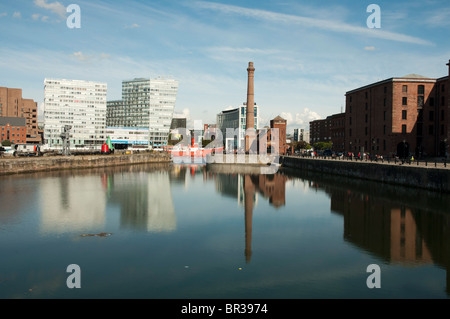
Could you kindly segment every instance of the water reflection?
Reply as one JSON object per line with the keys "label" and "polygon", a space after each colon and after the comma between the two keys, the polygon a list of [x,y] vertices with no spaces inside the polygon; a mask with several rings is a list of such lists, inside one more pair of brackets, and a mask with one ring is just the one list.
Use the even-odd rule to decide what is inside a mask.
{"label": "water reflection", "polygon": [[168,165],[162,166],[158,165],[149,171],[142,170],[140,166],[86,170],[75,173],[60,172],[59,178],[48,177],[39,179],[41,213],[40,224],[40,231],[47,234],[59,234],[67,232],[85,232],[105,228],[106,218],[106,205],[118,206],[120,210],[120,228],[152,232],[171,231],[176,230],[176,219],[171,192]]}
{"label": "water reflection", "polygon": [[[299,272],[319,274],[311,280],[325,290],[330,286],[322,276],[337,277],[330,260],[350,274],[346,267],[358,262],[348,257],[392,265],[397,269],[416,269],[423,266],[428,270],[438,267],[447,270],[446,290],[449,294],[450,247],[449,218],[450,196],[426,191],[322,174],[283,169],[272,175],[261,175],[234,168],[218,172],[203,165],[159,165],[151,164],[65,172],[43,173],[0,178],[0,198],[4,203],[1,210],[0,223],[6,229],[18,229],[20,234],[29,229],[11,224],[12,219],[19,222],[29,215],[28,225],[33,225],[35,215],[39,217],[39,231],[46,234],[101,232],[111,232],[110,226],[137,233],[137,242],[123,237],[117,241],[104,240],[105,257],[120,259],[122,251],[133,245],[152,252],[152,256],[160,256],[161,262],[152,266],[164,273],[166,268],[187,260],[192,264],[205,264],[202,270],[210,273],[209,281],[220,278],[213,270],[218,269],[223,273],[222,263],[237,257],[239,263],[245,261],[254,272],[245,275],[263,274],[252,282],[277,282],[271,289],[284,280],[286,284],[293,296],[298,295],[297,287],[293,289],[292,278]],[[171,268],[178,277],[161,278],[161,287],[165,287],[163,280],[168,280],[178,287],[177,278],[182,282],[190,278],[185,267],[179,272]],[[143,261],[140,255],[129,261],[132,265],[144,263],[143,270],[151,260]],[[331,236],[319,236],[325,232],[341,235],[343,244]],[[318,214],[314,206],[308,206],[308,200],[317,205],[321,203],[322,214]],[[329,219],[318,219],[317,215],[340,221],[330,228]],[[86,247],[80,245],[80,256],[85,256]],[[146,246],[149,232],[153,248]],[[280,252],[292,252],[286,260]],[[31,207],[36,209],[37,214],[27,214]],[[338,255],[327,246],[340,249]],[[343,282],[341,275],[337,280],[339,288]],[[253,244],[264,248],[253,251]],[[80,240],[82,244],[91,243],[87,240]],[[63,236],[57,236],[56,245]],[[10,235],[3,231],[4,239]],[[172,259],[163,261],[170,254]],[[279,269],[287,271],[280,275]]]}
{"label": "water reflection", "polygon": [[380,260],[390,264],[411,267],[421,266],[427,264],[435,264],[446,269],[447,277],[446,292],[450,293],[450,234],[449,229],[450,217],[449,213],[450,199],[448,195],[411,188],[400,187],[361,180],[343,178],[335,176],[286,170],[292,174],[309,182],[310,187],[328,194],[330,198],[330,211],[344,217],[343,237],[346,241],[363,250],[371,253]]}
{"label": "water reflection", "polygon": [[90,230],[104,225],[105,217],[106,196],[99,176],[62,176],[59,178],[41,178],[39,187],[41,196],[40,201],[41,206],[40,231],[47,234],[59,234],[67,232]]}

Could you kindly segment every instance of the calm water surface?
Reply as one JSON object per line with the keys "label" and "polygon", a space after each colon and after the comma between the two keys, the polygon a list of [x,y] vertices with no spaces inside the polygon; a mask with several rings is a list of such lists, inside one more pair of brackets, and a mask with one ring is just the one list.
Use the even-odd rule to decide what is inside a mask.
{"label": "calm water surface", "polygon": [[[449,197],[424,191],[282,169],[275,175],[218,174],[210,171],[204,166],[154,164],[111,168],[0,177],[0,298],[284,298],[448,298],[450,289],[449,269],[450,259]],[[75,263],[81,267],[81,289],[68,289],[66,267]],[[381,289],[369,289],[366,284],[369,264],[378,264],[381,270]],[[85,235],[111,232],[107,237]]]}

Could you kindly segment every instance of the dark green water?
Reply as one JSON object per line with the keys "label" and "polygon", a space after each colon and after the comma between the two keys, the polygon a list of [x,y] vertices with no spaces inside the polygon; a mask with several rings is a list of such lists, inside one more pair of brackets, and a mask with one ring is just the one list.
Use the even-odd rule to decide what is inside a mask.
{"label": "dark green water", "polygon": [[[449,196],[412,189],[282,169],[274,175],[214,174],[203,166],[159,165],[139,165],[106,169],[84,170],[0,177],[0,298],[163,298],[167,299],[210,298],[281,298],[285,299],[318,298],[449,298],[450,284],[447,273],[450,263]],[[71,274],[65,270],[69,264],[79,264],[81,288],[67,288],[66,280]],[[381,288],[368,288],[366,281],[368,277],[367,265],[379,264]],[[109,232],[110,236],[81,236]]]}

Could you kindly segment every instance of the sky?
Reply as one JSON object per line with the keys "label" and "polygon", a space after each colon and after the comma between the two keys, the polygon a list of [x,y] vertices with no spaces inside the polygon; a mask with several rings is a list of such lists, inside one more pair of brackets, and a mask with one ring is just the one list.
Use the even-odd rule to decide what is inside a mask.
{"label": "sky", "polygon": [[[141,77],[150,78],[169,77],[180,81],[175,112],[187,116],[191,126],[194,120],[215,124],[217,114],[230,107],[235,108],[247,100],[247,65],[252,60],[255,68],[255,101],[260,107],[260,125],[269,125],[269,120],[279,115],[288,120],[288,134],[295,128],[309,129],[310,120],[320,119],[345,110],[345,92],[380,80],[414,73],[433,78],[447,76],[450,56],[450,2],[446,0],[376,1],[346,0],[300,1],[289,0],[271,1],[260,0],[216,1],[174,0],[170,1],[116,0],[68,0],[0,0],[0,86],[23,89],[23,97],[35,99],[42,114],[45,78],[60,78],[106,82],[108,86],[107,100],[121,99],[121,81]],[[80,28],[68,28],[67,20],[73,12],[66,12],[71,3],[80,7]],[[372,3],[379,6],[379,20],[373,20],[373,11],[367,9]],[[380,21],[379,28],[369,28],[368,21]]]}

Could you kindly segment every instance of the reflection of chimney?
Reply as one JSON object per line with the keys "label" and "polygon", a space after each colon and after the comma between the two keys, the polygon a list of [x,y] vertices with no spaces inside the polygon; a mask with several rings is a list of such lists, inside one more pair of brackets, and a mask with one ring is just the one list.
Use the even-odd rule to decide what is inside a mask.
{"label": "reflection of chimney", "polygon": [[246,262],[249,263],[251,258],[252,253],[251,249],[252,233],[252,226],[253,204],[254,195],[255,193],[254,186],[249,175],[245,175],[244,178],[244,183],[245,205],[245,252]]}
{"label": "reflection of chimney", "polygon": [[[253,66],[253,62],[249,62],[249,65],[247,69],[248,73],[248,78],[247,101],[246,124],[246,129],[254,129],[254,73],[255,69]],[[246,135],[245,146],[245,151],[248,152],[250,148],[251,143],[253,142],[252,139],[247,136]]]}

